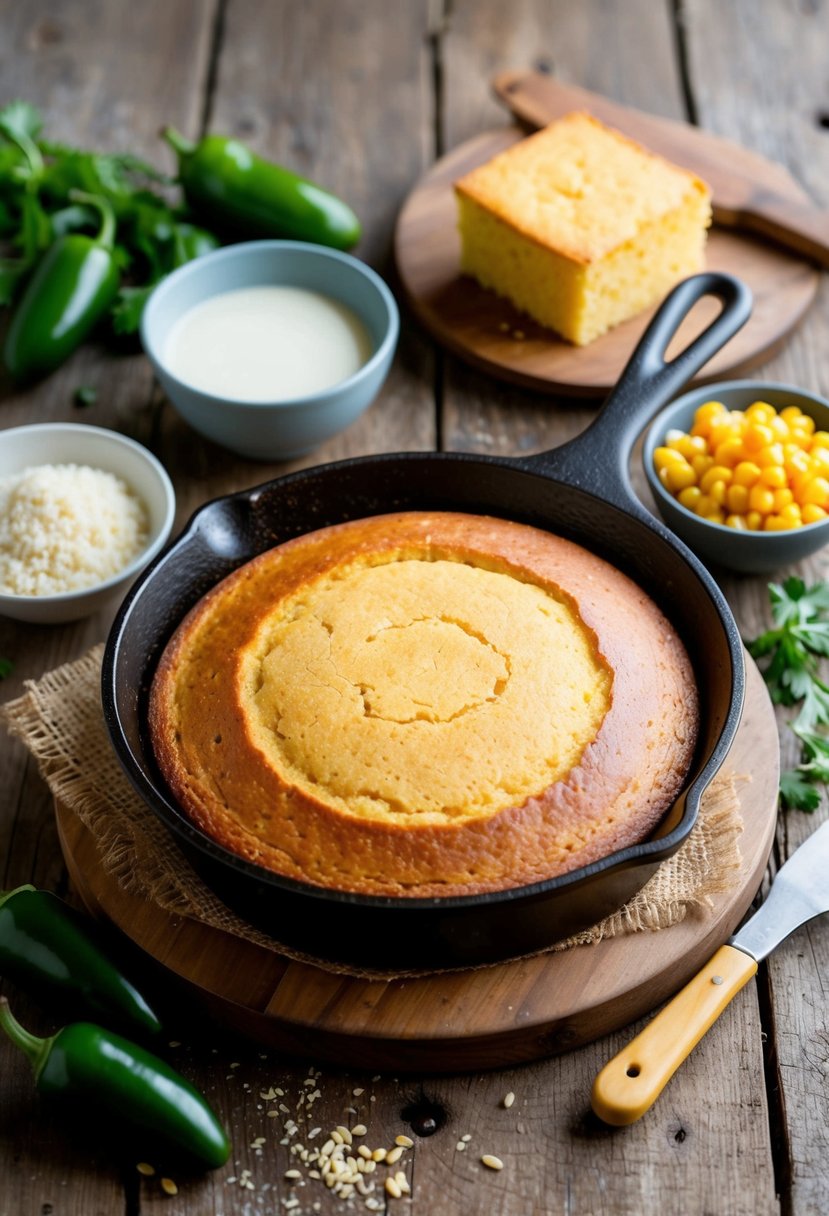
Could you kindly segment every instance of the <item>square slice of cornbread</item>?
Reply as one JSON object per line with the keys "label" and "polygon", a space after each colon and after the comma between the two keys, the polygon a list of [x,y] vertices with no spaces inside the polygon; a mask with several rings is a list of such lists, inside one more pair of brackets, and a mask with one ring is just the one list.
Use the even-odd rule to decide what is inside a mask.
{"label": "square slice of cornbread", "polygon": [[652,153],[585,112],[568,115],[504,151],[454,183],[458,205],[462,270],[574,344],[584,345],[659,300],[676,282],[702,268],[707,228],[711,221],[710,190],[700,178]]}

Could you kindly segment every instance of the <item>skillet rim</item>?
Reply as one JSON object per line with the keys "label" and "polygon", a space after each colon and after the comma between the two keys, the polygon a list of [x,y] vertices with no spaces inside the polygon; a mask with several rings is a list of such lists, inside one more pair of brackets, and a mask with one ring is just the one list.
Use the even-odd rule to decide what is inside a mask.
{"label": "skillet rim", "polygon": [[[622,506],[599,495],[592,495],[604,510],[614,510],[651,532],[672,548],[710,599],[721,624],[731,661],[729,705],[718,736],[698,760],[698,771],[664,814],[661,823],[684,801],[678,823],[663,836],[646,839],[572,871],[528,885],[466,895],[422,897],[372,895],[321,887],[289,878],[232,853],[194,825],[136,755],[121,723],[116,690],[117,669],[132,609],[168,561],[185,545],[196,543],[200,523],[212,513],[220,513],[231,503],[253,504],[271,488],[285,489],[320,476],[333,479],[342,471],[402,462],[462,463],[505,468],[590,495],[590,491],[544,470],[546,460],[554,460],[557,449],[531,456],[513,457],[463,452],[423,451],[371,454],[313,466],[210,500],[196,509],[182,529],[142,574],[121,604],[108,635],[102,665],[102,705],[108,734],[124,771],[141,798],[173,833],[204,854],[209,860],[234,870],[237,876],[324,904],[399,910],[471,910],[476,907],[535,900],[570,888],[575,889],[599,875],[617,873],[636,866],[655,866],[679,850],[698,820],[701,798],[726,759],[742,715],[745,691],[745,670],[742,644],[731,610],[712,575],[686,545],[638,501]],[[146,711],[139,691],[135,705],[139,729],[146,734]],[[250,554],[240,559],[233,570],[252,558]],[[154,671],[158,656],[145,669]],[[366,517],[364,512],[346,519]]]}

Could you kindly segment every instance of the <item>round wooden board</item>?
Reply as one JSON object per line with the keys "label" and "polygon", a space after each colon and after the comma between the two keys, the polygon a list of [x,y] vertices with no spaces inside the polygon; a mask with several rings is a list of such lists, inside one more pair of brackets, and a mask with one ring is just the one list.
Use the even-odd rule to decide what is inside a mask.
{"label": "round wooden board", "polygon": [[[400,213],[395,234],[395,256],[402,285],[413,312],[438,341],[466,361],[501,379],[535,390],[579,396],[602,396],[615,384],[655,310],[650,310],[619,326],[586,347],[578,348],[559,338],[459,271],[460,247],[452,182],[524,136],[518,127],[487,132],[463,144],[437,162],[412,190]],[[778,247],[733,230],[714,227],[708,236],[706,268],[735,274],[752,289],[755,309],[747,325],[710,361],[695,382],[701,383],[736,375],[768,359],[779,349],[815,298],[820,273],[807,262]],[[669,356],[683,348],[716,314],[718,305],[707,299],[692,312],[668,349]],[[809,201],[792,178],[768,164],[769,183],[796,202]]]}
{"label": "round wooden board", "polygon": [[630,1022],[654,1008],[690,978],[739,923],[759,887],[774,836],[779,772],[779,744],[774,714],[760,674],[748,659],[747,700],[739,731],[727,762],[730,772],[751,777],[741,788],[741,867],[728,891],[715,897],[710,908],[658,933],[645,932],[493,967],[421,978],[372,981],[345,977],[287,959],[275,952],[183,916],[174,916],[137,897],[125,893],[102,867],[95,839],[73,813],[58,804],[57,817],[62,847],[71,878],[89,911],[108,919],[181,982],[218,1020],[264,1044],[342,1065],[397,1070],[461,1071],[499,1067],[568,1050]]}

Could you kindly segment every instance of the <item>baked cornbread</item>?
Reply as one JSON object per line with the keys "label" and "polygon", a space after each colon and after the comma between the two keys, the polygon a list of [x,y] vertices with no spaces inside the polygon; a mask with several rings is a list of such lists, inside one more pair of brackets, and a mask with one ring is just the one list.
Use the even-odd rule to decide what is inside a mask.
{"label": "baked cornbread", "polygon": [[232,851],[283,875],[334,889],[400,896],[427,896],[482,892],[533,883],[586,864],[649,835],[682,786],[696,742],[697,698],[690,664],[680,640],[655,604],[623,573],[571,542],[525,525],[474,515],[414,512],[370,518],[324,529],[274,548],[239,569],[203,598],[187,616],[163,653],[151,690],[149,725],[158,765],[181,806],[202,830]]}
{"label": "baked cornbread", "polygon": [[584,345],[659,300],[676,282],[702,268],[707,228],[711,221],[710,190],[698,177],[653,154],[586,113],[573,113],[519,142],[455,182],[461,240],[461,269],[576,345]]}

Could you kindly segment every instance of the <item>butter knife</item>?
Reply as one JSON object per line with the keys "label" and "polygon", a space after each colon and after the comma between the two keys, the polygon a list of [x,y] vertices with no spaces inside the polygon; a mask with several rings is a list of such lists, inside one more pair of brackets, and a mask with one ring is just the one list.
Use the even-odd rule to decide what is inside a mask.
{"label": "butter knife", "polygon": [[662,1009],[655,1019],[601,1070],[594,1082],[591,1098],[592,1109],[604,1122],[621,1127],[637,1121],[652,1105],[674,1073],[732,999],[755,974],[759,963],[798,927],[829,909],[829,821],[825,822],[794,853],[776,875],[765,903],[712,957],[704,968]]}

